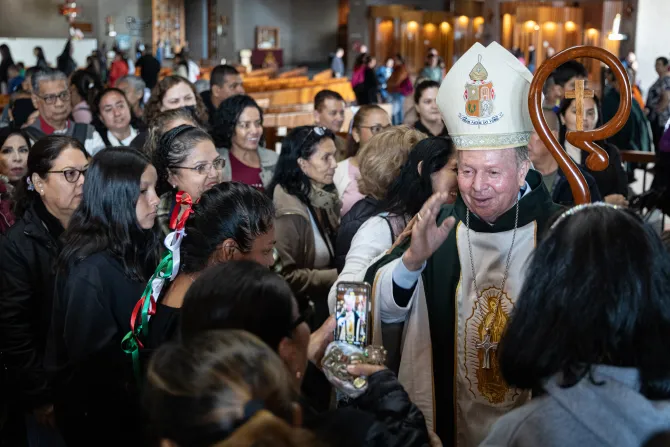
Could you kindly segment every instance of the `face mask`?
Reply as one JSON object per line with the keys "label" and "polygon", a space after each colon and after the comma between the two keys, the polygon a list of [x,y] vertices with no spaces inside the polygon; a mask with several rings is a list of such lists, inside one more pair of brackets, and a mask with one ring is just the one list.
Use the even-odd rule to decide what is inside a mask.
{"label": "face mask", "polygon": [[183,106],[182,109],[187,111],[192,116],[197,119],[196,114],[196,106],[190,105],[188,106]]}

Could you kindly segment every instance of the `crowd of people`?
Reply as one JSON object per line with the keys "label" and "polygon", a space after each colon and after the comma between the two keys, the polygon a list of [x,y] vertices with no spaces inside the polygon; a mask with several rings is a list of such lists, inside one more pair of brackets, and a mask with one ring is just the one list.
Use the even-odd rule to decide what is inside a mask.
{"label": "crowd of people", "polygon": [[[445,62],[434,48],[430,48],[426,54],[425,65],[413,83],[403,57],[400,53],[388,58],[382,66],[377,66],[377,59],[365,51],[361,51],[356,57],[352,71],[351,84],[356,96],[357,105],[364,105],[386,103],[392,104],[392,113],[391,118],[393,125],[398,125],[408,122],[405,113],[405,99],[412,94],[419,85],[426,81],[433,81],[438,87],[445,74]],[[339,48],[336,54],[331,67],[336,76],[342,76],[344,66],[342,61],[343,49]],[[414,103],[418,106],[421,95],[414,94]],[[410,113],[409,121],[414,120],[414,114]]]}
{"label": "crowd of people", "polygon": [[[666,365],[663,337],[670,331],[670,256],[661,237],[627,206],[632,198],[619,151],[623,140],[599,142],[609,156],[609,168],[593,171],[585,162],[585,152],[566,141],[566,133],[577,129],[577,107],[565,92],[589,77],[583,66],[574,60],[556,69],[546,85],[543,111],[548,127],[585,177],[593,204],[576,206],[568,179],[530,123],[527,98],[531,74],[499,45],[475,45],[445,74],[438,55],[431,50],[419,80],[413,83],[400,55],[375,72],[375,61],[365,52],[358,59],[352,80],[358,105],[347,132],[343,132],[347,102],[337,92],[323,89],[314,98],[314,125],[294,127],[281,142],[281,152],[265,147],[263,109],[245,92],[242,77],[232,65],[215,66],[208,89],[200,94],[193,83],[196,68],[183,53],[172,74],[159,79],[160,64],[147,52],[136,62],[142,76],[134,76],[121,52],[108,67],[95,56],[86,70],[72,68],[70,43],[58,68],[49,67],[40,48],[35,48],[36,65],[27,69],[0,129],[0,398],[5,412],[0,445],[84,446],[639,446],[670,430],[670,363]],[[368,385],[360,397],[343,399],[344,388],[328,380],[323,362],[326,349],[334,339],[337,284],[366,281],[372,288],[368,338],[372,346],[384,346],[386,365],[356,362],[342,365],[349,378]],[[649,120],[651,145],[661,145],[665,108],[670,108],[668,60],[659,59],[659,78],[645,105],[631,118]],[[602,109],[598,97],[584,99],[584,130],[593,130],[609,117]],[[496,79],[496,94],[485,107],[478,101],[487,74]],[[405,96],[414,95],[416,119],[411,125],[402,125]],[[639,142],[643,132],[636,123],[628,138]],[[603,110],[619,91],[613,80]],[[378,103],[393,103],[391,116]]]}

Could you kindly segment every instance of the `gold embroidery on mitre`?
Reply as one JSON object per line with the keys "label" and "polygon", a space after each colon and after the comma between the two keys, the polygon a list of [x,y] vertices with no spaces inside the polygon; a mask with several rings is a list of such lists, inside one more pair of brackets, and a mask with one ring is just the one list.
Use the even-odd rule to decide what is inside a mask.
{"label": "gold embroidery on mitre", "polygon": [[[476,299],[471,317],[466,321],[465,340],[465,366],[467,379],[470,384],[470,391],[476,398],[477,394],[472,386],[476,384],[476,391],[491,404],[499,404],[504,402],[511,388],[503,379],[497,357],[497,348],[509,319],[509,315],[513,307],[513,302],[506,294],[494,286],[484,290]],[[468,338],[468,329],[472,335]],[[503,297],[498,301],[501,292]],[[475,377],[470,377],[473,372]]]}
{"label": "gold embroidery on mitre", "polygon": [[488,79],[488,73],[487,71],[481,62],[483,56],[479,55],[478,59],[478,63],[474,66],[469,75],[469,76],[472,81],[482,81]]}

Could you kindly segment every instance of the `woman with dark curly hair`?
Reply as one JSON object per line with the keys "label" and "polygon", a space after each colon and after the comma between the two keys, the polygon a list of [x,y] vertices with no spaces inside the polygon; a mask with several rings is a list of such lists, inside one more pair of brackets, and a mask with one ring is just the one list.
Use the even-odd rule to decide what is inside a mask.
{"label": "woman with dark curly hair", "polygon": [[214,138],[218,150],[226,162],[223,178],[227,181],[236,181],[253,186],[264,191],[273,177],[278,157],[276,152],[263,148],[263,112],[253,98],[246,95],[236,95],[227,99],[220,104],[215,115]]}
{"label": "woman with dark curly hair", "polygon": [[151,96],[145,108],[145,113],[144,118],[147,123],[151,123],[161,111],[183,108],[188,110],[198,121],[203,126],[207,124],[209,119],[206,107],[196,90],[193,84],[186,79],[179,76],[172,75],[164,78],[158,82],[152,91]]}

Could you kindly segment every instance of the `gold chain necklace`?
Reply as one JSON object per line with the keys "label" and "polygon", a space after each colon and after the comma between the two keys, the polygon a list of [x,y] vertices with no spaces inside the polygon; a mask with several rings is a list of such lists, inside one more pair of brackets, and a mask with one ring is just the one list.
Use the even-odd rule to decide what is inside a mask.
{"label": "gold chain necklace", "polygon": [[[516,237],[518,227],[519,207],[519,199],[517,196],[515,218],[515,223],[512,241],[507,257],[505,270],[499,293],[497,299],[495,313],[501,312],[501,302],[509,272],[511,261],[511,257]],[[490,351],[497,349],[498,343],[492,341],[490,330],[493,323],[496,319],[494,314],[494,317],[485,329],[487,335],[480,342],[476,343],[475,348],[484,350],[484,361],[481,367],[483,369],[490,369]],[[466,206],[466,232],[468,244],[471,268],[475,290],[478,300],[482,295],[477,284],[472,247],[470,236],[470,210]]]}

